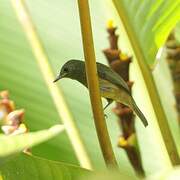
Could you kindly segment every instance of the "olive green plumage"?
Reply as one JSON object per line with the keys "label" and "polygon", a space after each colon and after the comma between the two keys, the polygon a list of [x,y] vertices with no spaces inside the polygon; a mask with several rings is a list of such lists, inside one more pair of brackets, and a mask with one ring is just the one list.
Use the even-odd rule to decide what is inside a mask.
{"label": "olive green plumage", "polygon": [[[145,126],[149,125],[145,117],[136,104],[132,96],[131,95],[129,88],[123,79],[115,72],[112,69],[105,65],[100,63],[97,63],[97,68],[99,80],[100,90],[101,96],[107,99],[108,103],[106,107],[105,108],[114,101],[119,102],[131,108],[139,117],[144,125]],[[64,64],[61,69],[59,74],[55,80],[53,81],[55,82],[63,78],[68,78],[73,79],[78,81],[88,88],[87,82],[86,78],[85,65],[84,61],[76,60],[70,60]]]}

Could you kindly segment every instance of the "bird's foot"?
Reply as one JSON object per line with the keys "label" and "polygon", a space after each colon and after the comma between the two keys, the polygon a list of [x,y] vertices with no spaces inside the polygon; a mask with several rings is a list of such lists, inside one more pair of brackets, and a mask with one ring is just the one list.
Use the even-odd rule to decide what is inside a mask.
{"label": "bird's foot", "polygon": [[106,114],[104,114],[104,118],[107,119],[108,117],[108,115]]}

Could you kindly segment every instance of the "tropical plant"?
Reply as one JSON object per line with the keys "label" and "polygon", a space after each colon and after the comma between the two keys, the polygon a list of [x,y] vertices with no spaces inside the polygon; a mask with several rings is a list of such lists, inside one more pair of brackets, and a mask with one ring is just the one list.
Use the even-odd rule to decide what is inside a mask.
{"label": "tropical plant", "polygon": [[[15,103],[17,109],[24,108],[26,113],[24,122],[28,128],[28,132],[14,136],[0,135],[0,170],[2,179],[88,179],[98,179],[107,173],[106,178],[118,179],[119,177],[133,179],[139,178],[135,174],[124,152],[116,146],[119,129],[117,125],[116,118],[111,111],[106,111],[107,117],[104,121],[104,116],[99,95],[96,73],[95,58],[102,63],[107,63],[102,50],[108,46],[107,35],[105,29],[107,18],[113,19],[118,28],[120,36],[119,43],[120,48],[129,55],[133,57],[133,61],[130,66],[130,77],[134,82],[132,93],[138,105],[149,121],[149,125],[146,129],[136,120],[136,131],[141,155],[146,177],[157,179],[171,176],[178,177],[179,168],[171,169],[179,164],[180,138],[176,109],[174,107],[175,100],[172,89],[172,82],[167,63],[161,50],[169,34],[180,19],[180,1],[152,0],[144,1],[136,0],[132,1],[126,0],[95,0],[89,1],[90,11],[89,15],[88,0],[69,1],[63,0],[45,1],[1,0],[0,10],[0,91],[7,89],[10,93],[10,97]],[[88,92],[80,85],[74,81],[63,80],[57,85],[53,84],[54,77],[66,60],[71,58],[85,59],[91,98],[93,113],[92,115]],[[118,172],[114,172],[110,167],[108,172],[95,173],[95,171],[105,169],[105,165],[114,165]],[[21,152],[27,148],[31,148],[31,154]],[[177,34],[176,38],[179,37],[179,27],[174,30]],[[93,120],[94,115],[96,130]],[[93,30],[91,34],[91,25]]]}

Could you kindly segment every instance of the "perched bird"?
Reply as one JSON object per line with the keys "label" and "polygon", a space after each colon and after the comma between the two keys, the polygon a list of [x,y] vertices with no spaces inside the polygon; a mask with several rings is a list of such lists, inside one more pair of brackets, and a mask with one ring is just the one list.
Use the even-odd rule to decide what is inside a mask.
{"label": "perched bird", "polygon": [[[148,123],[145,117],[136,104],[132,96],[131,95],[129,88],[124,80],[115,72],[112,69],[105,65],[100,63],[97,63],[97,69],[99,80],[100,92],[101,96],[107,99],[108,103],[105,107],[104,109],[110,105],[113,101],[119,102],[131,108],[138,115],[145,127],[149,124]],[[61,69],[59,74],[55,80],[53,81],[55,82],[63,78],[68,78],[79,81],[81,83],[88,88],[88,86],[86,78],[85,65],[84,61],[76,60],[70,60],[64,64]]]}

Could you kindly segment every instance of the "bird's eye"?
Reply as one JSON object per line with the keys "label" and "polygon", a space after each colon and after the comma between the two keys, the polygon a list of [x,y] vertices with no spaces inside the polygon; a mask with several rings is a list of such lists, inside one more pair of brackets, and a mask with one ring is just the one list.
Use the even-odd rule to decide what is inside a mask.
{"label": "bird's eye", "polygon": [[68,72],[68,68],[64,68],[64,72],[68,73],[66,72]]}

